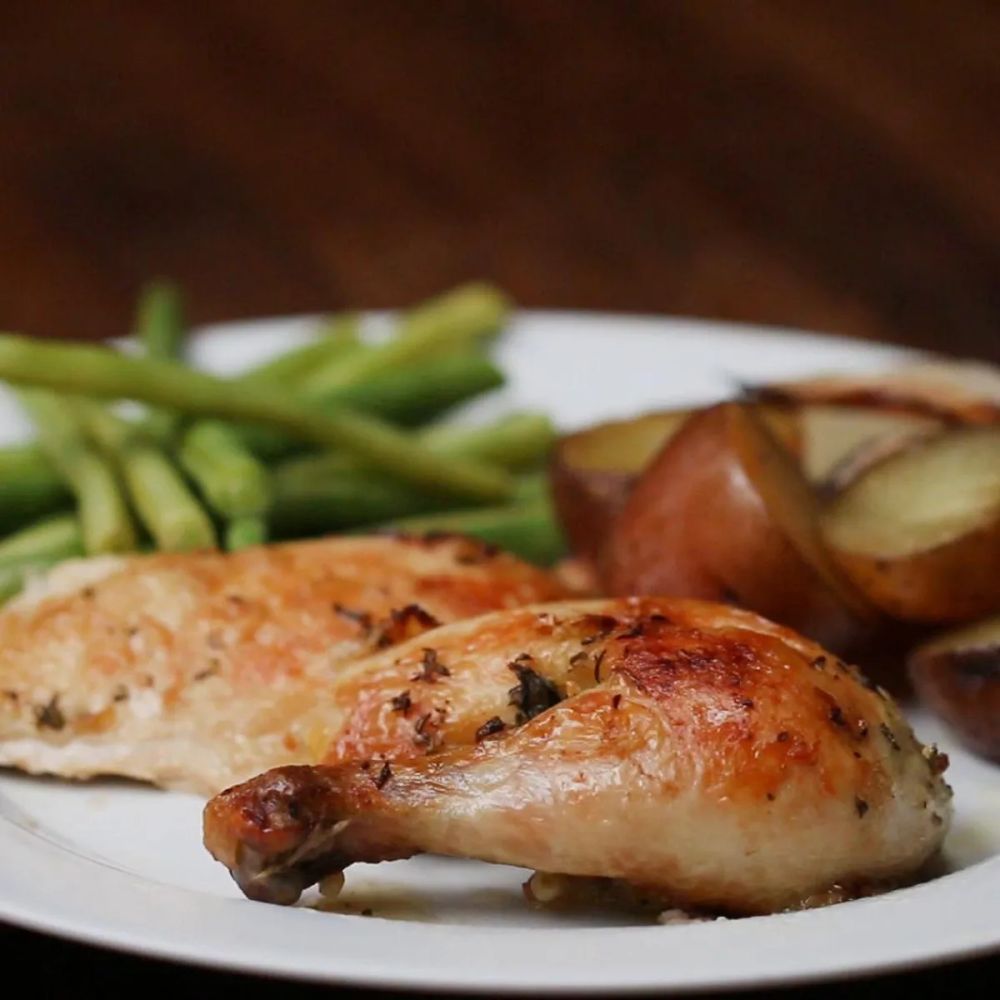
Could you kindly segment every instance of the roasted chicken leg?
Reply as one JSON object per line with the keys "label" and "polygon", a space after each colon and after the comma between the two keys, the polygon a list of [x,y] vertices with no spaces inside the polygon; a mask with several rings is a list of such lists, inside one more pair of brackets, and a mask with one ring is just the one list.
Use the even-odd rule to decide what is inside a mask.
{"label": "roasted chicken leg", "polygon": [[[309,885],[355,863],[404,858],[422,852],[477,858],[570,875],[620,879],[674,905],[738,914],[765,913],[890,885],[911,877],[940,846],[950,819],[950,791],[940,776],[947,760],[918,743],[892,699],[820,647],[747,611],[684,600],[625,599],[561,604],[498,613],[438,629],[351,670],[369,678],[329,766],[280,767],[216,796],[205,809],[205,844],[251,898],[290,904]],[[430,744],[437,752],[413,758]]]}
{"label": "roasted chicken leg", "polygon": [[468,539],[371,536],[323,540],[251,549],[231,554],[212,552],[87,560],[63,565],[0,613],[0,764],[71,777],[114,774],[210,793],[276,764],[321,760],[342,716],[334,683],[345,663],[439,624],[566,594],[548,573]]}

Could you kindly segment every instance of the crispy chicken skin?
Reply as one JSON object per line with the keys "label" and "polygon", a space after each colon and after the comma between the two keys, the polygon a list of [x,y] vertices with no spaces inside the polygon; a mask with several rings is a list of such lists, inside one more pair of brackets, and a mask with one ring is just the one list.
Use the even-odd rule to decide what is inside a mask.
{"label": "crispy chicken skin", "polygon": [[331,758],[336,764],[278,768],[218,795],[205,809],[205,844],[251,898],[290,904],[309,885],[356,862],[375,862],[429,852],[514,864],[562,874],[623,880],[674,905],[739,914],[765,913],[864,891],[910,878],[938,849],[950,820],[950,791],[940,776],[946,760],[918,743],[891,699],[815,644],[749,613],[706,603],[666,599],[623,599],[565,603],[499,613],[437,629],[351,670],[368,676]]}
{"label": "crispy chicken skin", "polygon": [[273,765],[320,761],[340,718],[334,681],[346,662],[445,622],[566,595],[549,574],[466,538],[369,537],[331,539],[257,548],[231,554],[213,552],[86,560],[64,565],[0,613],[0,764],[70,777],[115,774],[209,794]]}

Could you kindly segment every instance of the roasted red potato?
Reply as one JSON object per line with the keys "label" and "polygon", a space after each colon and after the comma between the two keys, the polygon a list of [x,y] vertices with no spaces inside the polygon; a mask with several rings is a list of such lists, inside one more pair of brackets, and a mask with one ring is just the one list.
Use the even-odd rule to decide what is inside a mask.
{"label": "roasted red potato", "polygon": [[769,429],[757,407],[727,402],[693,415],[663,448],[641,476],[616,520],[603,564],[611,593],[679,595],[737,603],[799,630],[838,651],[848,650],[867,631],[874,615],[827,555],[819,530],[817,502],[794,457]]}
{"label": "roasted red potato", "polygon": [[553,450],[549,469],[552,495],[556,510],[573,552],[591,562],[597,559],[609,533],[613,520],[623,506],[634,483],[641,472],[666,441],[687,419],[691,411],[679,410],[651,413],[633,419],[604,423],[561,438]]}
{"label": "roasted red potato", "polygon": [[928,416],[954,423],[985,424],[1000,422],[1000,368],[982,362],[935,361],[904,366],[892,371],[868,375],[833,375],[756,387],[753,391],[756,398],[792,403],[840,405],[901,411]]}
{"label": "roasted red potato", "polygon": [[836,493],[877,459],[897,450],[910,442],[940,430],[945,426],[941,420],[923,415],[866,407],[809,404],[800,407],[798,417],[801,427],[800,461],[807,479],[825,493]]}
{"label": "roasted red potato", "polygon": [[973,751],[1000,762],[1000,615],[982,622],[944,634],[913,651],[909,659],[909,669],[914,686],[923,701],[945,721]]}
{"label": "roasted red potato", "polygon": [[[614,521],[643,469],[695,411],[685,409],[654,412],[631,419],[601,424],[562,438],[553,451],[550,461],[550,480],[555,507],[574,554],[595,563],[599,560]],[[760,408],[763,419],[788,448],[798,453],[802,444],[798,413],[781,405]]]}
{"label": "roasted red potato", "polygon": [[868,468],[825,509],[822,526],[829,546],[841,568],[872,603],[894,618],[909,622],[940,623],[968,621],[1000,610],[1000,426],[955,429],[918,441]]}

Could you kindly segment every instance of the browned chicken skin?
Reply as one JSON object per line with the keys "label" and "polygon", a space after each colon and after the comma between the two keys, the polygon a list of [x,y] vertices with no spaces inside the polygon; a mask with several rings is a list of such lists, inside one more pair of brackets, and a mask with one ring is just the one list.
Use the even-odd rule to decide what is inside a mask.
{"label": "browned chicken skin", "polygon": [[230,554],[212,552],[87,560],[66,564],[0,614],[0,764],[70,777],[116,774],[210,793],[276,764],[320,761],[342,715],[335,682],[348,662],[447,622],[565,595],[566,590],[546,572],[469,539],[371,536],[320,540],[256,548]]}
{"label": "browned chicken skin", "polygon": [[558,873],[623,880],[678,905],[736,913],[761,913],[787,908],[836,889],[843,895],[909,878],[939,847],[950,819],[950,791],[940,776],[945,760],[917,743],[893,701],[820,647],[755,615],[718,605],[683,600],[623,599],[559,604],[498,613],[436,630],[351,668],[357,705],[332,749],[333,765],[278,768],[215,797],[205,810],[205,844],[250,897],[289,904],[311,883],[356,863],[398,859],[424,852],[477,858]]}

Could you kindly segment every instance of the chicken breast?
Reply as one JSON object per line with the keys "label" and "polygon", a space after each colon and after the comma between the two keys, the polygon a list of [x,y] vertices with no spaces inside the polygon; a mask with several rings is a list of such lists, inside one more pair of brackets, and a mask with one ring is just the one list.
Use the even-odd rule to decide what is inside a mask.
{"label": "chicken breast", "polygon": [[[950,820],[950,790],[940,776],[947,759],[918,743],[890,696],[812,642],[747,612],[700,602],[645,598],[566,603],[502,612],[435,630],[352,669],[357,704],[333,750],[334,765],[279,768],[216,796],[205,810],[205,844],[251,898],[284,903],[294,902],[304,887],[354,864],[409,857],[421,852],[476,858],[573,876],[620,880],[667,905],[734,914],[764,913],[871,891],[910,879],[939,848]],[[437,752],[414,757],[421,745]]]}
{"label": "chicken breast", "polygon": [[373,536],[330,539],[252,549],[232,554],[214,552],[84,560],[59,567],[0,613],[0,764],[75,778],[111,773],[209,794],[273,765],[320,760],[340,719],[334,683],[346,662],[439,624],[564,595],[565,590],[546,572],[469,539]]}

